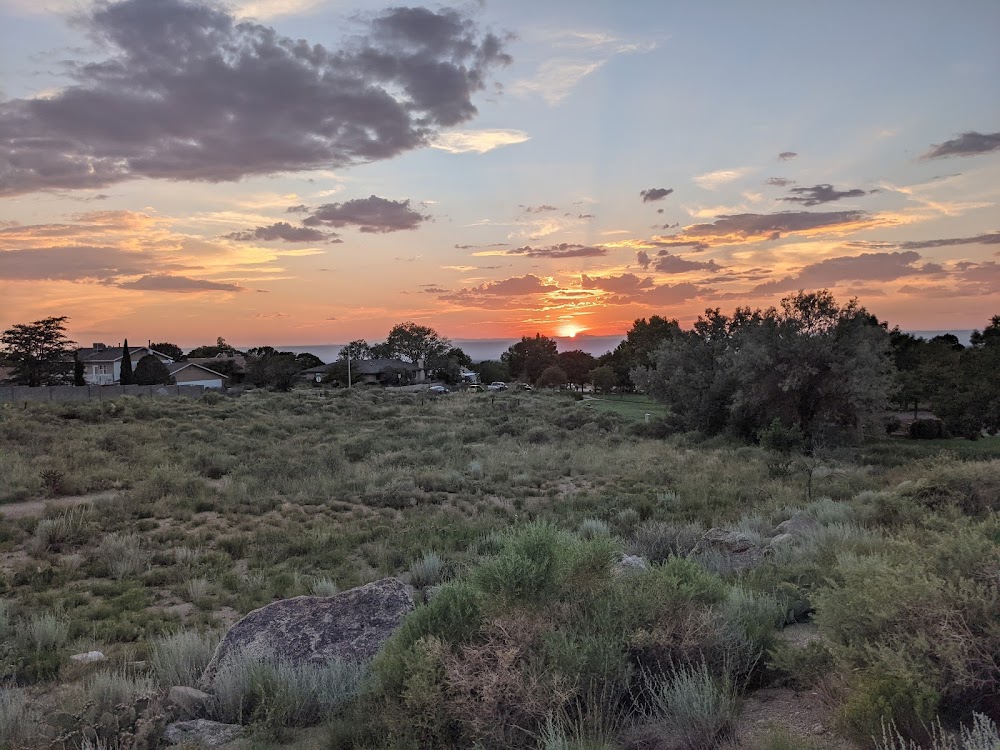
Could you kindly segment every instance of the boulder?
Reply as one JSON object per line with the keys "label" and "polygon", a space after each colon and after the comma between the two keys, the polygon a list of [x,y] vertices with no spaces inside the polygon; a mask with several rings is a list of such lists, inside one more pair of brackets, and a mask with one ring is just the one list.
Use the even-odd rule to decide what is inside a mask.
{"label": "boulder", "polygon": [[647,561],[643,557],[635,555],[622,554],[620,558],[612,568],[612,574],[617,577],[630,575],[645,572],[649,569]]}
{"label": "boulder", "polygon": [[195,688],[186,686],[174,686],[169,689],[168,698],[169,703],[176,709],[177,715],[184,718],[193,718],[203,716],[207,714],[213,700],[211,695]]}
{"label": "boulder", "polygon": [[239,739],[245,735],[247,730],[242,725],[228,724],[202,719],[187,721],[180,721],[169,724],[165,730],[164,736],[168,743],[175,745],[189,745],[207,747],[219,747]]}
{"label": "boulder", "polygon": [[70,659],[77,662],[86,664],[100,662],[106,659],[105,655],[101,652],[97,650],[70,656]]}
{"label": "boulder", "polygon": [[798,538],[819,527],[820,525],[813,517],[801,512],[797,512],[790,518],[777,525],[771,536],[777,536],[787,535]]}
{"label": "boulder", "polygon": [[293,664],[324,665],[335,659],[363,663],[373,658],[415,605],[404,583],[394,578],[387,578],[328,597],[302,596],[276,602],[251,612],[234,624],[222,640],[201,679],[202,687],[209,690],[217,670],[234,654],[242,653],[256,659],[268,659]]}
{"label": "boulder", "polygon": [[707,531],[689,553],[689,557],[721,557],[724,562],[723,567],[735,571],[744,571],[761,564],[768,553],[768,549],[759,545],[746,535],[736,531],[718,528],[712,528]]}

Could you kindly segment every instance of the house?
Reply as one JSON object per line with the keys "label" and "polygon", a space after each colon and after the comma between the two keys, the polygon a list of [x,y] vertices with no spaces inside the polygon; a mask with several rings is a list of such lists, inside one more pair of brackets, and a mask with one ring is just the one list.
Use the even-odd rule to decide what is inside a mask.
{"label": "house", "polygon": [[422,360],[417,363],[408,362],[400,359],[384,359],[358,360],[352,361],[352,379],[354,383],[375,384],[386,386],[406,385],[414,383],[420,383],[427,379]]}
{"label": "house", "polygon": [[[76,353],[78,360],[84,364],[84,380],[89,385],[110,385],[120,383],[121,371],[121,364],[125,350],[121,347],[108,347],[102,343],[94,343],[92,347],[78,349]],[[173,363],[173,359],[163,353],[155,351],[148,346],[130,347],[129,354],[133,369],[138,361],[144,356],[152,354],[168,365]]]}
{"label": "house", "polygon": [[167,364],[167,368],[176,385],[199,385],[211,388],[223,388],[226,376],[198,363],[189,361],[183,361]]}
{"label": "house", "polygon": [[244,355],[238,352],[232,351],[223,351],[213,357],[190,358],[186,361],[223,371],[231,371],[235,375],[243,375],[246,371],[247,361]]}
{"label": "house", "polygon": [[462,382],[469,384],[479,384],[479,378],[478,374],[470,370],[466,367],[462,366],[460,369],[459,374]]}

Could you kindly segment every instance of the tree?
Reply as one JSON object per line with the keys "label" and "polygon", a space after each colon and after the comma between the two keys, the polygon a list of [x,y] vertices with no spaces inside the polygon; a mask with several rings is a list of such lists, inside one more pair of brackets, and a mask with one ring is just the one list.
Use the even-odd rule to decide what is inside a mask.
{"label": "tree", "polygon": [[561,387],[567,383],[567,375],[559,366],[553,365],[548,367],[542,372],[537,381],[537,385],[541,387]]}
{"label": "tree", "polygon": [[558,366],[564,371],[568,383],[578,386],[581,386],[589,380],[589,373],[596,367],[597,361],[592,355],[581,350],[571,350],[573,351],[562,352],[557,355]]}
{"label": "tree", "polygon": [[557,344],[555,340],[537,333],[534,337],[523,336],[521,341],[511,346],[501,356],[501,362],[507,366],[511,374],[516,378],[534,382],[538,380],[544,370],[557,362]]}
{"label": "tree", "polygon": [[610,393],[617,383],[617,378],[614,369],[609,366],[606,365],[597,367],[590,372],[590,377],[596,391],[603,393]]}
{"label": "tree", "polygon": [[78,352],[74,352],[73,357],[73,385],[77,387],[85,386],[87,385],[85,377],[85,367],[83,363],[79,358]]}
{"label": "tree", "polygon": [[147,354],[140,358],[136,365],[133,375],[133,382],[138,385],[152,385],[171,384],[172,378],[166,365],[156,356],[151,354]]}
{"label": "tree", "polygon": [[637,368],[632,378],[653,397],[666,402],[681,426],[711,434],[727,430],[746,439],[754,439],[777,421],[783,428],[800,430],[811,445],[828,429],[847,428],[861,434],[877,428],[896,382],[888,330],[854,300],[840,307],[827,290],[808,294],[800,292],[781,301],[781,310],[737,309],[731,318],[709,309],[688,332],[664,342],[655,354],[655,368]]}
{"label": "tree", "polygon": [[385,348],[389,353],[388,357],[397,357],[415,363],[421,359],[428,361],[435,357],[443,356],[451,347],[450,341],[439,334],[431,328],[410,322],[405,322],[396,325],[390,331],[385,342]]}
{"label": "tree", "polygon": [[26,324],[17,324],[6,330],[0,337],[4,357],[14,368],[12,379],[18,384],[34,386],[63,384],[70,380],[73,369],[72,353],[76,343],[65,337],[66,316],[46,318]]}
{"label": "tree", "polygon": [[189,352],[187,358],[208,358],[215,357],[222,353],[238,353],[236,349],[226,343],[225,339],[220,336],[214,346],[210,345],[197,347]]}
{"label": "tree", "polygon": [[133,383],[133,371],[127,338],[125,338],[123,346],[123,353],[120,371],[120,379],[119,381],[121,385],[128,385]]}
{"label": "tree", "polygon": [[477,373],[480,382],[488,384],[494,382],[508,382],[511,378],[510,372],[506,364],[502,362],[493,360],[485,360],[478,363],[474,363],[469,367],[473,371]]}
{"label": "tree", "polygon": [[471,359],[460,347],[452,347],[440,355],[434,355],[427,359],[425,364],[427,369],[435,377],[450,385],[459,384],[462,380],[461,372],[463,368],[471,365]]}
{"label": "tree", "polygon": [[295,361],[301,371],[326,364],[324,362],[312,353],[304,352],[295,355]]}
{"label": "tree", "polygon": [[185,360],[186,359],[182,349],[173,343],[165,342],[151,344],[150,348],[167,356],[176,362]]}
{"label": "tree", "polygon": [[342,348],[339,353],[339,359],[346,360],[349,355],[352,360],[366,360],[372,358],[372,353],[371,346],[363,339],[359,339],[349,343]]}
{"label": "tree", "polygon": [[248,361],[246,378],[249,382],[258,387],[265,387],[270,386],[280,391],[289,391],[300,377],[302,369],[296,359],[296,355],[291,352],[280,352],[270,346],[250,348],[247,352]]}
{"label": "tree", "polygon": [[626,337],[613,351],[601,356],[598,361],[598,365],[611,367],[614,371],[620,388],[632,390],[632,384],[630,373],[637,368],[649,368],[653,366],[654,354],[663,343],[677,338],[682,334],[677,320],[670,320],[654,315],[648,321],[644,318],[635,320],[631,329],[627,332]]}

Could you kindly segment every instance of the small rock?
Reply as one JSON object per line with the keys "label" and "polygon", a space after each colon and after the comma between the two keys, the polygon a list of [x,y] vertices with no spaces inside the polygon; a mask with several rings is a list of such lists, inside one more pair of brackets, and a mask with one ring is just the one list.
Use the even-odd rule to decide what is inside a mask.
{"label": "small rock", "polygon": [[770,550],[757,544],[746,535],[736,531],[718,528],[712,528],[707,531],[689,553],[689,557],[720,555],[732,571],[744,571],[761,564]]}
{"label": "small rock", "polygon": [[811,727],[809,731],[810,735],[818,735],[825,734],[826,730],[825,726],[821,723],[817,723]]}
{"label": "small rock", "polygon": [[77,654],[70,657],[73,661],[86,664],[100,662],[106,659],[105,655],[99,651],[91,651],[85,653]]}
{"label": "small rock", "polygon": [[178,745],[192,745],[208,747],[219,747],[240,738],[245,735],[246,730],[242,725],[228,724],[202,719],[174,722],[166,727],[164,735],[166,740],[171,744]]}
{"label": "small rock", "polygon": [[812,517],[801,512],[796,512],[792,517],[782,522],[773,530],[773,536],[789,535],[795,538],[799,538],[803,536],[808,532],[820,526],[820,524]]}
{"label": "small rock", "polygon": [[175,707],[181,717],[192,718],[206,715],[213,699],[211,695],[195,688],[184,686],[172,686],[169,691],[168,697],[169,703]]}
{"label": "small rock", "polygon": [[646,561],[643,557],[634,555],[622,554],[620,558],[613,566],[612,571],[613,575],[618,576],[625,576],[648,571],[648,565]]}

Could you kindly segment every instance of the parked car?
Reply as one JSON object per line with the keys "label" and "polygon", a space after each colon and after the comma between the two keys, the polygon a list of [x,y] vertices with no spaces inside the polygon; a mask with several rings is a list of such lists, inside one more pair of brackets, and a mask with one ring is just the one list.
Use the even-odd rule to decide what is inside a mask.
{"label": "parked car", "polygon": [[428,392],[432,394],[446,394],[450,392],[448,388],[442,385],[434,385],[429,387]]}
{"label": "parked car", "polygon": [[468,392],[476,393],[480,393],[484,392],[483,386],[477,383],[478,384],[472,384],[468,386]]}
{"label": "parked car", "polygon": [[488,386],[488,390],[496,392],[497,391],[502,391],[507,390],[508,387],[506,383],[499,381],[495,381]]}

